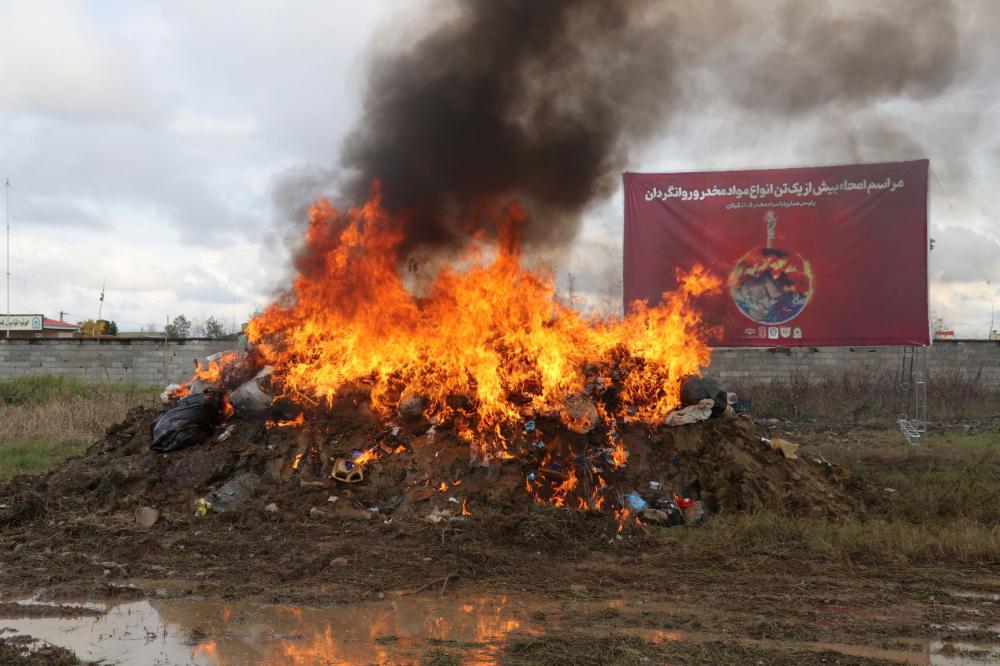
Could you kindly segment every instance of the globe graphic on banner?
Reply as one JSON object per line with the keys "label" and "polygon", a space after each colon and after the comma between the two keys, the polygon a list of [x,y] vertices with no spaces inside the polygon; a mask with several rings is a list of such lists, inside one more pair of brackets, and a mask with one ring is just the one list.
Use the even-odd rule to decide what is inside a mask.
{"label": "globe graphic on banner", "polygon": [[790,321],[800,314],[808,303],[813,293],[813,278],[810,263],[800,256],[783,250],[770,248],[756,248],[746,253],[736,264],[730,274],[728,283],[733,301],[745,316],[757,323],[775,325]]}

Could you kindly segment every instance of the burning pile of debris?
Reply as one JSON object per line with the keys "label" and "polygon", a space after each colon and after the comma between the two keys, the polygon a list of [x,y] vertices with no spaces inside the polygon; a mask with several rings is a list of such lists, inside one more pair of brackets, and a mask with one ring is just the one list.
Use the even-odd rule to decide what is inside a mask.
{"label": "burning pile of debris", "polygon": [[[313,208],[307,248],[292,291],[249,324],[249,348],[219,354],[198,365],[190,382],[164,390],[165,413],[137,412],[77,462],[54,474],[49,483],[68,491],[97,491],[111,499],[136,493],[202,513],[259,505],[274,511],[293,502],[316,519],[343,517],[460,522],[482,510],[506,511],[539,503],[609,515],[621,526],[643,522],[670,525],[701,522],[711,512],[767,507],[820,512],[855,511],[830,464],[798,458],[790,448],[767,441],[748,418],[733,416],[725,390],[697,375],[711,358],[694,298],[720,287],[719,280],[697,269],[679,279],[681,289],[614,321],[590,319],[557,301],[550,277],[522,268],[514,231],[522,213],[514,206],[503,211],[501,241],[492,258],[470,255],[463,271],[443,269],[417,297],[397,270],[401,221],[382,210],[377,196],[365,206],[342,215],[322,201]],[[304,500],[287,497],[290,491],[324,493]]]}

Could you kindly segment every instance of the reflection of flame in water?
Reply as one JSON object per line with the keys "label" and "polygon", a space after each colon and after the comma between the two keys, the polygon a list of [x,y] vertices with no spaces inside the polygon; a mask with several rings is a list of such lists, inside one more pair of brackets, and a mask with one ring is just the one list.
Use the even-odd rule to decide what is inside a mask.
{"label": "reflection of flame in water", "polygon": [[[418,659],[428,640],[455,640],[471,646],[460,653],[464,664],[485,665],[498,663],[495,652],[511,633],[522,629],[522,624],[505,595],[467,599],[459,603],[420,597],[399,597],[389,601],[322,609],[303,608],[294,606],[248,607],[234,614],[232,607],[207,604],[158,604],[164,622],[178,630],[185,627],[214,627],[218,633],[215,639],[188,648],[190,662],[215,666],[250,663],[310,665],[320,663],[349,665],[379,663],[409,663]],[[214,612],[202,613],[206,607],[214,608]],[[249,641],[239,637],[249,634]],[[267,628],[261,636],[261,627]]]}
{"label": "reflection of flame in water", "polygon": [[215,663],[218,662],[218,647],[216,641],[209,641],[197,645],[192,649],[191,656],[192,661],[199,662]]}

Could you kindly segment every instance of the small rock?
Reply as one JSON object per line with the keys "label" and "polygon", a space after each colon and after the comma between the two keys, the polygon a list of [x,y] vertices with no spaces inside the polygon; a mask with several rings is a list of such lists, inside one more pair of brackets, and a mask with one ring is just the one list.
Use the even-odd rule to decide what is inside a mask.
{"label": "small rock", "polygon": [[325,483],[322,481],[300,480],[300,487],[305,488],[313,488],[320,489],[325,488]]}
{"label": "small rock", "polygon": [[398,405],[398,412],[400,416],[409,419],[416,419],[421,417],[426,407],[425,400],[420,396],[407,393],[402,396]]}
{"label": "small rock", "polygon": [[583,593],[587,591],[587,587],[581,584],[571,584],[569,587],[570,591],[578,594]]}
{"label": "small rock", "polygon": [[264,511],[271,514],[276,514],[280,511],[276,503],[272,502],[264,507]]}
{"label": "small rock", "polygon": [[654,525],[658,525],[669,526],[671,523],[670,516],[663,510],[649,508],[638,513],[639,518],[645,522]]}
{"label": "small rock", "polygon": [[335,558],[330,562],[331,566],[344,566],[348,564],[348,558],[343,556]]}
{"label": "small rock", "polygon": [[136,524],[143,528],[150,528],[158,522],[160,516],[160,512],[158,509],[150,507],[141,507],[136,513]]}

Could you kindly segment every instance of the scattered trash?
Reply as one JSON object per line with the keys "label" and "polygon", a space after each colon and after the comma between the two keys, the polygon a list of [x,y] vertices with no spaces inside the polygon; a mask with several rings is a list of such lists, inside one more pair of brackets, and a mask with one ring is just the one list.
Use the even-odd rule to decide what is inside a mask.
{"label": "scattered trash", "polygon": [[658,491],[662,489],[662,484],[658,481],[650,481],[648,484],[649,489],[653,491]]}
{"label": "scattered trash", "polygon": [[203,497],[198,499],[196,510],[196,516],[206,516],[213,506],[207,499]]}
{"label": "scattered trash", "polygon": [[599,423],[599,413],[596,406],[592,400],[586,396],[577,394],[567,398],[563,408],[560,412],[561,419],[566,428],[574,432],[585,434],[591,431]]}
{"label": "scattered trash", "polygon": [[272,502],[265,506],[264,509],[265,512],[271,514],[276,514],[280,511],[276,503]]}
{"label": "scattered trash", "polygon": [[631,491],[624,497],[627,508],[635,512],[639,512],[649,508],[648,502],[636,491]]}
{"label": "scattered trash", "polygon": [[332,474],[332,478],[338,481],[346,483],[358,483],[364,480],[364,474],[362,466],[356,464],[352,461],[344,458],[338,458],[335,462]]}
{"label": "scattered trash", "polygon": [[712,399],[711,416],[721,416],[729,405],[728,394],[716,380],[689,375],[681,380],[680,393],[679,397],[682,405],[687,406],[699,405],[706,399]]}
{"label": "scattered trash", "polygon": [[683,512],[674,501],[666,497],[662,497],[656,501],[655,508],[667,514],[669,519],[669,525],[674,526],[684,525],[685,520]]}
{"label": "scattered trash", "polygon": [[700,525],[707,521],[709,517],[709,513],[702,502],[697,500],[689,500],[691,503],[682,508],[685,525]]}
{"label": "scattered trash", "polygon": [[216,353],[206,357],[206,367],[211,368],[213,364],[220,369],[218,376],[218,382],[223,388],[234,389],[253,378],[257,370],[255,361],[247,351],[234,349]]}
{"label": "scattered trash", "polygon": [[229,424],[222,433],[218,436],[217,441],[224,441],[228,439],[232,434],[235,428],[235,424]]}
{"label": "scattered trash", "polygon": [[663,423],[668,426],[675,426],[686,425],[706,420],[712,416],[715,402],[712,398],[705,398],[696,404],[687,406],[670,412]]}
{"label": "scattered trash", "polygon": [[534,431],[536,427],[536,425],[535,421],[527,421],[524,425],[524,430],[529,433]]}
{"label": "scattered trash", "polygon": [[199,500],[199,512],[201,508],[201,502],[206,502],[210,510],[215,513],[223,513],[241,506],[255,494],[261,483],[261,477],[253,473],[246,473],[229,481],[218,489]]}
{"label": "scattered trash", "polygon": [[449,521],[452,519],[452,513],[450,509],[439,510],[436,506],[429,515],[425,516],[425,522],[436,524],[446,520]]}
{"label": "scattered trash", "polygon": [[167,452],[179,450],[199,444],[212,434],[222,403],[220,395],[214,392],[206,392],[201,394],[185,396],[159,417],[152,427],[152,449],[161,452]]}
{"label": "scattered trash", "polygon": [[163,404],[168,405],[173,401],[175,392],[179,389],[181,389],[181,384],[171,383],[166,386],[164,390],[160,395],[160,399]]}
{"label": "scattered trash", "polygon": [[786,459],[798,459],[797,452],[800,445],[781,438],[771,438],[769,442],[771,448],[781,452]]}
{"label": "scattered trash", "polygon": [[156,524],[160,517],[160,512],[158,509],[150,507],[141,507],[136,513],[136,524],[143,528],[149,528]]}
{"label": "scattered trash", "polygon": [[242,418],[260,418],[268,413],[273,402],[273,398],[264,388],[267,384],[273,371],[273,367],[265,366],[251,379],[243,383],[229,394],[230,402]]}
{"label": "scattered trash", "polygon": [[330,495],[327,499],[327,502],[332,504],[338,501],[339,497],[334,495]]}

